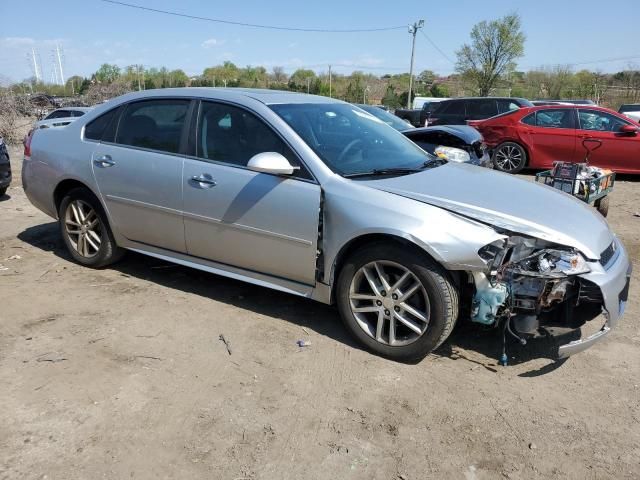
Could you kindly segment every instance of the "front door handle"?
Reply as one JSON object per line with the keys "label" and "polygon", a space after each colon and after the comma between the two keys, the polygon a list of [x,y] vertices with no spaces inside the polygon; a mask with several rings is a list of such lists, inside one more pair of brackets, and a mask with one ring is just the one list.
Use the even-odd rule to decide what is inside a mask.
{"label": "front door handle", "polygon": [[199,184],[199,186],[207,188],[211,188],[215,186],[216,186],[216,182],[212,179],[210,175],[202,174],[198,176],[192,176],[191,179],[194,182]]}
{"label": "front door handle", "polygon": [[110,155],[103,155],[93,160],[95,162],[93,163],[97,166],[104,168],[110,167],[115,165],[115,163],[112,159]]}

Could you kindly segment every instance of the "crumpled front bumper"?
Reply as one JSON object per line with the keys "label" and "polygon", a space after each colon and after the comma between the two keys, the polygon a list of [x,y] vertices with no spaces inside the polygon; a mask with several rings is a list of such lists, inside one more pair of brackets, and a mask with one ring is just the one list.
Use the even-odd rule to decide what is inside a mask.
{"label": "crumpled front bumper", "polygon": [[616,252],[614,256],[605,266],[594,264],[590,273],[579,276],[594,283],[600,288],[604,300],[603,313],[606,319],[605,325],[597,332],[583,339],[576,340],[560,346],[558,350],[558,358],[562,359],[584,350],[606,337],[617,324],[624,312],[627,300],[632,267],[629,257],[621,242],[616,237]]}

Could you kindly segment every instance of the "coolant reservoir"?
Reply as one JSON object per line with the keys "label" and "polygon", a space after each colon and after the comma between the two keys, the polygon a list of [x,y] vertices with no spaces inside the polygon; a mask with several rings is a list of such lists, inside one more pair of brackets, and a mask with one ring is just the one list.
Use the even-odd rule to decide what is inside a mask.
{"label": "coolant reservoir", "polygon": [[476,293],[474,297],[471,317],[472,321],[488,325],[492,324],[496,321],[496,317],[499,307],[504,304],[508,293],[506,284],[501,282],[492,285],[484,273],[474,272],[473,276],[476,288]]}

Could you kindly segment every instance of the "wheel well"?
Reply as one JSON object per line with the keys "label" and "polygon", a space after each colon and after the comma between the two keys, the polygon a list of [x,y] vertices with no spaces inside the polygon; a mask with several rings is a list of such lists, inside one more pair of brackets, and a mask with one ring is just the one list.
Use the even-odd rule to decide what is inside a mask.
{"label": "wheel well", "polygon": [[54,191],[54,204],[57,212],[63,199],[68,192],[76,188],[84,188],[91,191],[86,185],[81,182],[77,180],[71,179],[67,179],[59,183]]}
{"label": "wheel well", "polygon": [[[330,280],[331,288],[331,302],[334,302],[335,289],[336,281],[347,259],[357,250],[366,246],[379,243],[399,245],[414,251],[419,255],[425,256],[436,262],[438,262],[431,255],[419,246],[404,238],[389,234],[366,234],[352,240],[341,248],[335,259]],[[457,283],[459,280],[455,272],[449,272]]]}

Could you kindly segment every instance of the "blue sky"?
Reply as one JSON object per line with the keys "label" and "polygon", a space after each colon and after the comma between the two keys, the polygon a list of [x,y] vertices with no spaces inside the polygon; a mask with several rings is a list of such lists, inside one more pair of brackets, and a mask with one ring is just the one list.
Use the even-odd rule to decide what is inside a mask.
{"label": "blue sky", "polygon": [[[348,73],[358,66],[367,67],[374,73],[409,71],[410,35],[404,30],[369,33],[309,33],[255,29],[180,18],[136,10],[95,0],[32,0],[26,1],[0,0],[0,81],[19,80],[34,75],[26,56],[34,49],[40,57],[44,79],[52,78],[52,51],[58,43],[64,52],[63,68],[66,78],[73,74],[88,75],[105,62],[123,66],[136,63],[158,67],[181,68],[191,75],[200,74],[205,67],[229,60],[240,66],[252,65],[283,66],[287,72],[310,66],[317,71],[325,71],[330,62],[336,72]],[[471,27],[480,20],[497,18],[514,10],[521,15],[527,39],[524,58],[519,61],[519,68],[524,69],[545,65],[579,63],[576,67],[612,72],[632,66],[640,69],[640,0],[619,0],[610,4],[592,0],[544,0],[532,1],[482,0],[460,0],[453,2],[371,0],[367,1],[327,0],[312,2],[285,0],[242,0],[221,2],[188,0],[122,0],[149,7],[244,22],[306,28],[348,29],[404,25],[421,18],[425,20],[425,32],[450,59],[455,59],[455,50],[468,39]],[[416,70],[430,69],[442,74],[452,73],[454,65],[419,34],[416,40]],[[593,61],[623,57],[623,60],[602,62]]]}

